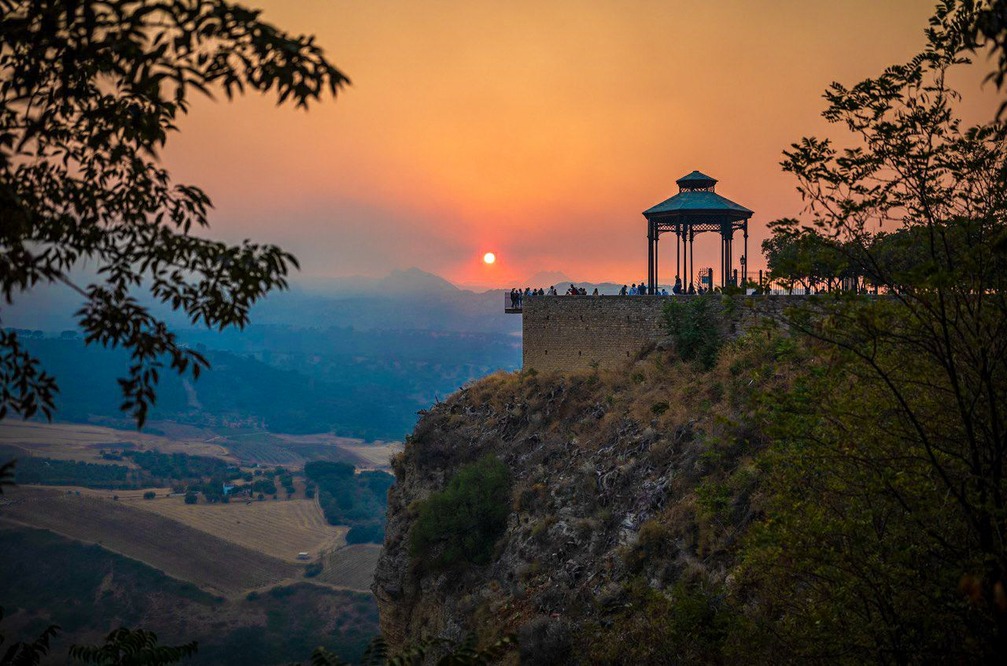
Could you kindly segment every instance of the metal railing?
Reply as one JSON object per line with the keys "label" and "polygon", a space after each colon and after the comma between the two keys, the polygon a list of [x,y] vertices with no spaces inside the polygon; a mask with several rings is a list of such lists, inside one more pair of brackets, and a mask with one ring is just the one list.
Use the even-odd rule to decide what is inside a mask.
{"label": "metal railing", "polygon": [[[802,285],[783,282],[764,280],[761,286],[755,283],[750,283],[745,295],[756,296],[760,295],[777,296],[806,296],[821,293],[826,293],[826,289],[807,288]],[[509,313],[522,313],[526,302],[530,299],[557,298],[569,298],[568,294],[544,295],[526,294],[522,292],[512,293],[508,291],[503,293],[504,301],[504,312]],[[665,298],[675,298],[693,296],[686,294],[673,294],[669,289],[667,294],[645,295],[650,298],[657,296]],[[609,298],[621,295],[618,294],[600,294],[596,296],[592,294],[587,296],[581,295],[580,298]],[[629,295],[628,298],[633,298],[637,295]]]}

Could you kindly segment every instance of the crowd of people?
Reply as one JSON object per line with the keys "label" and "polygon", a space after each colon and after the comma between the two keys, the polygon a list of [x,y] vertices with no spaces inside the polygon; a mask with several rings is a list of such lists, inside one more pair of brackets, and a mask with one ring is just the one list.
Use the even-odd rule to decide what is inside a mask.
{"label": "crowd of people", "polygon": [[[538,288],[534,289],[527,287],[523,290],[519,288],[512,288],[509,294],[510,298],[511,308],[516,309],[521,308],[525,299],[538,296],[556,296],[560,295],[555,286],[551,286],[547,289]],[[691,281],[686,288],[681,279],[677,277],[670,293],[666,288],[660,288],[654,295],[668,296],[673,295],[689,295],[704,294],[707,290],[701,286],[697,289]],[[648,287],[644,281],[628,286],[624,284],[618,292],[620,296],[648,295]],[[562,295],[578,295],[585,296],[589,295],[585,288],[570,284],[568,288],[564,291]],[[601,295],[596,286],[590,295],[595,296]]]}

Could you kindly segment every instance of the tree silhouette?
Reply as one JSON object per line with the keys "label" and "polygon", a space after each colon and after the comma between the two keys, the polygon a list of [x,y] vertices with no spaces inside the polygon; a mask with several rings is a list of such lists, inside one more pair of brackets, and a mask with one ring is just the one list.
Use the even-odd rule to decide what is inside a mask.
{"label": "tree silhouette", "polygon": [[195,641],[180,646],[164,646],[159,644],[155,633],[141,629],[133,630],[123,627],[109,633],[103,644],[96,646],[72,645],[69,651],[70,658],[87,664],[95,664],[101,666],[168,666],[196,654],[198,646]]}
{"label": "tree silhouette", "polygon": [[825,118],[845,132],[849,148],[839,149],[829,139],[805,138],[785,152],[784,169],[795,175],[807,206],[802,222],[789,220],[782,226],[796,234],[841,242],[885,298],[826,297],[789,313],[788,325],[813,339],[815,368],[787,401],[794,409],[773,414],[774,436],[786,447],[778,466],[778,483],[761,561],[777,577],[781,571],[801,595],[775,595],[771,576],[764,581],[775,624],[806,656],[836,652],[906,663],[942,654],[951,659],[994,661],[1007,652],[1007,319],[1007,127],[995,121],[967,128],[955,115],[960,95],[948,83],[952,69],[969,61],[970,35],[947,27],[939,13],[929,33],[928,49],[911,61],[849,87],[836,83],[827,90]]}
{"label": "tree silhouette", "polygon": [[[935,15],[931,21],[932,31],[937,34],[950,32],[960,35],[964,40],[964,45],[972,52],[977,54],[986,51],[996,62],[986,80],[994,83],[997,88],[1002,90],[1007,79],[1007,0],[944,0],[938,4]],[[1003,102],[998,112],[999,117],[1007,107],[1007,102]]]}
{"label": "tree silhouette", "polygon": [[[191,94],[222,90],[228,98],[249,88],[303,108],[349,83],[347,78],[328,62],[312,37],[292,36],[261,20],[258,11],[220,0],[0,0],[0,292],[7,305],[39,283],[64,283],[84,300],[76,315],[86,343],[125,347],[132,360],[121,382],[122,408],[143,426],[163,367],[196,377],[208,362],[199,352],[182,347],[164,323],[137,299],[139,291],[211,328],[246,325],[250,306],[273,288],[286,288],[286,276],[297,260],[278,247],[247,242],[232,246],[195,235],[192,231],[208,225],[209,197],[196,186],[175,183],[157,159],[179,117],[188,112]],[[0,332],[0,415],[52,415],[57,384],[10,330]],[[69,273],[86,259],[97,275],[91,284],[75,284]]]}
{"label": "tree silhouette", "polygon": [[[6,637],[0,634],[0,666],[37,666],[50,652],[50,641],[59,634],[60,630],[57,625],[50,625],[34,640],[30,642],[18,641],[5,646]],[[3,608],[0,606],[0,621],[2,621],[4,614]]]}

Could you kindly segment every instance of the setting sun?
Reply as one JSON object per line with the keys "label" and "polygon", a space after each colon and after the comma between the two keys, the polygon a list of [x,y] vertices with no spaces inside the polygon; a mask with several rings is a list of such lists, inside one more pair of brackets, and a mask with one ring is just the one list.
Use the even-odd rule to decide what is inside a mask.
{"label": "setting sun", "polygon": [[495,253],[490,252],[486,252],[483,257],[483,262],[486,264],[491,264],[495,263],[496,259]]}

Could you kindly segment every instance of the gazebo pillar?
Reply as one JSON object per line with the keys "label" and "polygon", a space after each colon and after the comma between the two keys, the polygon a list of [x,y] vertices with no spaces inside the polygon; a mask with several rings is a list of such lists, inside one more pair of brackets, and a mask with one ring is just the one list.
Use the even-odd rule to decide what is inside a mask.
{"label": "gazebo pillar", "polygon": [[656,221],[650,221],[648,229],[648,280],[647,293],[651,294],[655,293],[658,280],[659,268],[659,260],[658,245],[659,233]]}
{"label": "gazebo pillar", "polygon": [[747,284],[747,269],[749,260],[748,245],[748,222],[746,219],[743,224],[744,250],[744,261],[742,264],[742,288],[745,289]]}
{"label": "gazebo pillar", "polygon": [[659,232],[655,221],[653,231],[654,235],[653,248],[653,264],[654,266],[652,280],[649,286],[649,293],[654,294],[658,292],[659,274]]}
{"label": "gazebo pillar", "polygon": [[676,279],[680,278],[682,273],[681,268],[681,247],[682,243],[681,232],[681,226],[676,224],[675,230],[676,240]]}
{"label": "gazebo pillar", "polygon": [[695,229],[692,227],[689,228],[689,250],[688,273],[688,279],[684,282],[684,286],[688,291],[688,286],[692,284],[692,280],[695,273],[694,256],[694,251]]}

